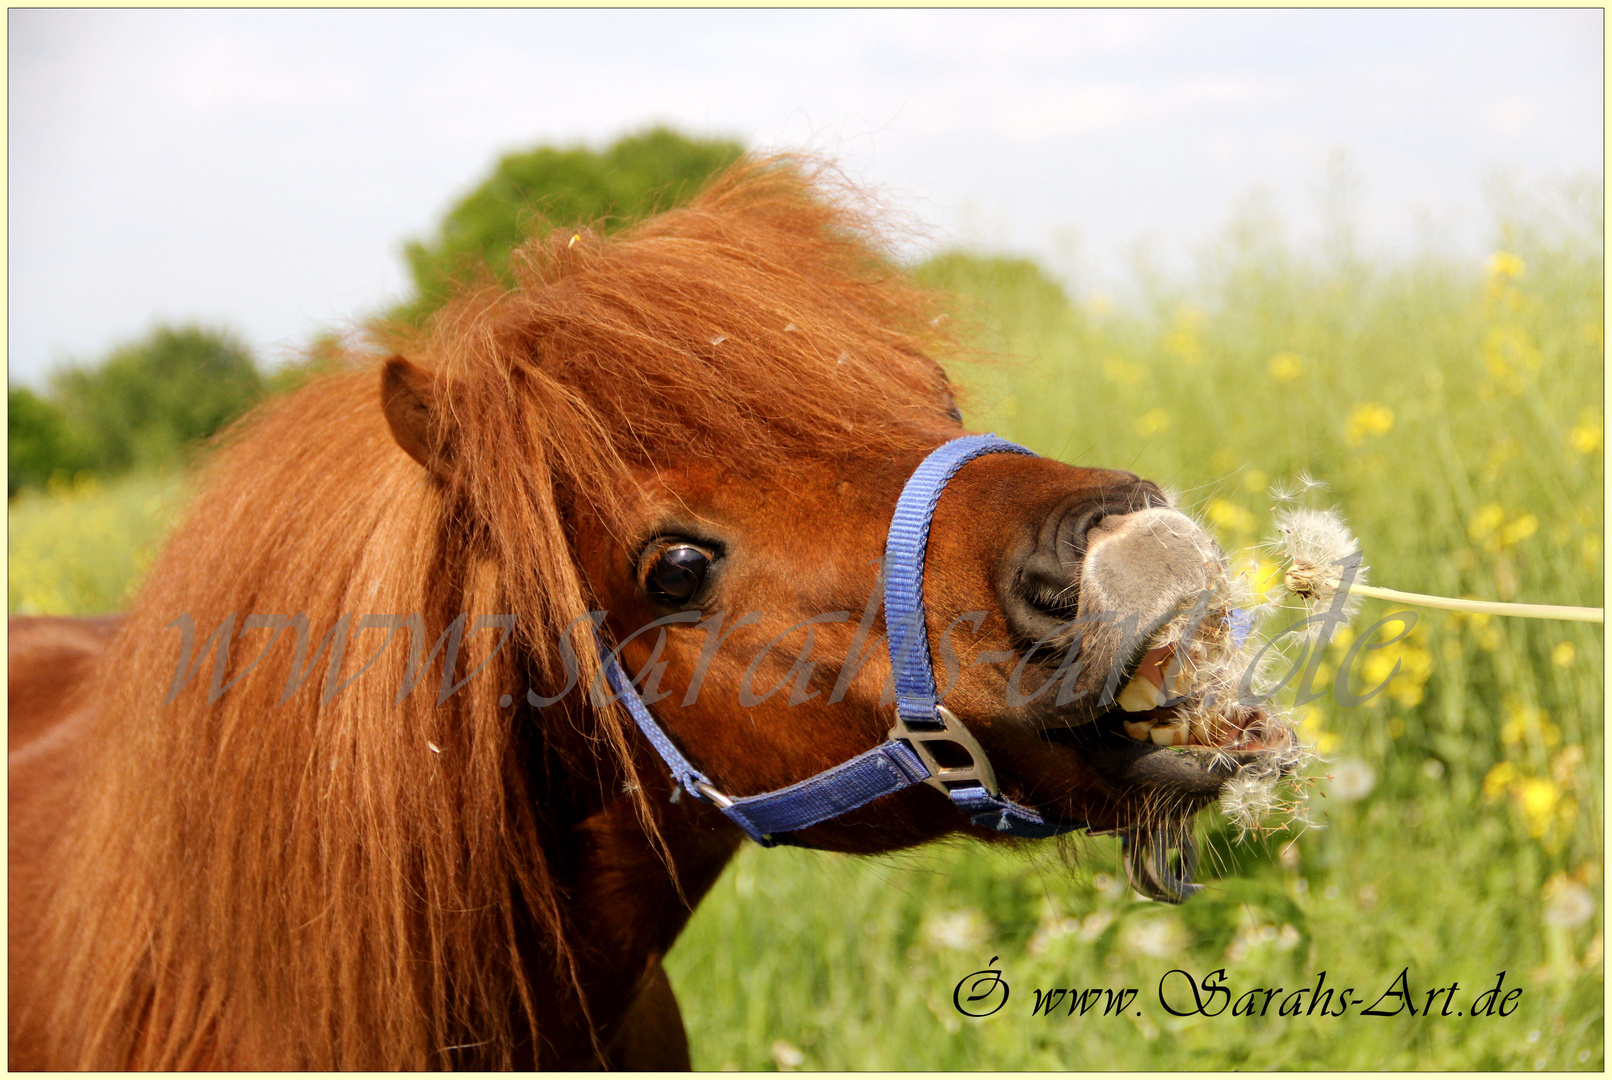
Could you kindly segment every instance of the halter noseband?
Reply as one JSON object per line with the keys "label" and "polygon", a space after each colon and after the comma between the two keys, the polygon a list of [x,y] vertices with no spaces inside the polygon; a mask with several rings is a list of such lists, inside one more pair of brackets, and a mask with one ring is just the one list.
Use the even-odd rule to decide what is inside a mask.
{"label": "halter noseband", "polygon": [[[787,834],[847,813],[885,795],[925,781],[943,792],[975,824],[1017,837],[1044,838],[1087,827],[1083,822],[1051,818],[1002,797],[986,754],[960,720],[940,702],[930,658],[923,598],[924,562],[931,521],[943,489],[961,467],[978,456],[996,453],[1033,454],[1022,446],[988,435],[962,437],[941,445],[918,466],[903,488],[889,529],[884,560],[885,616],[897,690],[896,721],[886,742],[847,761],[788,787],[753,796],[735,797],[724,794],[679,751],[659,725],[623,671],[614,652],[601,642],[600,657],[608,683],[669,769],[675,782],[674,801],[684,790],[697,799],[715,806],[760,845],[801,844]],[[950,742],[966,751],[972,763],[966,767],[942,767],[928,746],[936,742]]]}

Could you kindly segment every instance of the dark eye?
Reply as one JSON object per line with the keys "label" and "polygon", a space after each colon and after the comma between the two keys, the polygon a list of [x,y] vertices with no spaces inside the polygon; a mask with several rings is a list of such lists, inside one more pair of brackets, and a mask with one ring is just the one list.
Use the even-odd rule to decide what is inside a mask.
{"label": "dark eye", "polygon": [[699,593],[705,582],[711,559],[708,553],[696,546],[684,543],[674,543],[651,555],[651,560],[644,582],[645,591],[652,600],[664,606],[680,606],[688,603]]}

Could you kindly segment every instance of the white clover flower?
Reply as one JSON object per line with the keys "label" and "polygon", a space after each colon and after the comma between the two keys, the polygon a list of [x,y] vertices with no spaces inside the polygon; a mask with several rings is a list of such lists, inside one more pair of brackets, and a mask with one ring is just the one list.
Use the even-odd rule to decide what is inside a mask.
{"label": "white clover flower", "polygon": [[1349,758],[1339,761],[1331,767],[1329,775],[1333,797],[1341,802],[1353,802],[1364,798],[1374,789],[1376,780],[1375,772],[1369,764],[1357,758]]}
{"label": "white clover flower", "polygon": [[1547,926],[1565,929],[1575,928],[1587,922],[1595,914],[1596,904],[1594,897],[1584,886],[1572,881],[1559,880],[1546,887],[1547,901],[1543,914],[1543,920]]}
{"label": "white clover flower", "polygon": [[925,942],[935,948],[965,952],[978,951],[991,936],[991,925],[977,909],[969,908],[961,911],[938,914],[927,919],[922,927],[921,936]]}

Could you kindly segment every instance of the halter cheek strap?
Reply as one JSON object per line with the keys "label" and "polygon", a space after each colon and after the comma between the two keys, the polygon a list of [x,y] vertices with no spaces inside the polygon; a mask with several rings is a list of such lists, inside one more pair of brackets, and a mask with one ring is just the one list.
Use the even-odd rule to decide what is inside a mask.
{"label": "halter cheek strap", "polygon": [[[884,571],[886,624],[897,689],[897,718],[888,740],[869,751],[793,785],[759,795],[735,797],[724,794],[681,753],[659,725],[623,671],[614,652],[600,642],[600,658],[609,685],[666,764],[676,784],[674,800],[684,792],[716,807],[761,845],[800,844],[787,834],[848,813],[881,797],[925,781],[940,790],[976,824],[1018,837],[1043,838],[1087,827],[1083,822],[1051,818],[1002,797],[986,754],[960,720],[940,703],[930,659],[923,599],[924,562],[931,520],[944,488],[961,467],[978,456],[995,453],[1032,454],[1025,447],[990,436],[967,436],[945,443],[926,458],[908,480],[899,499],[887,540]],[[943,767],[932,753],[930,744],[948,742],[968,753],[970,766]]]}

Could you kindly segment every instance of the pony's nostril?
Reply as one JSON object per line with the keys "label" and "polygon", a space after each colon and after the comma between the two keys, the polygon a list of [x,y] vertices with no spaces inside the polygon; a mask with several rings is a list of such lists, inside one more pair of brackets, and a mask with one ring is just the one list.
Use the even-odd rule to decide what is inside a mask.
{"label": "pony's nostril", "polygon": [[1088,535],[1102,520],[1113,512],[1110,508],[1102,506],[1088,506],[1067,515],[1060,524],[1058,532],[1058,554],[1060,562],[1073,572],[1086,554]]}

